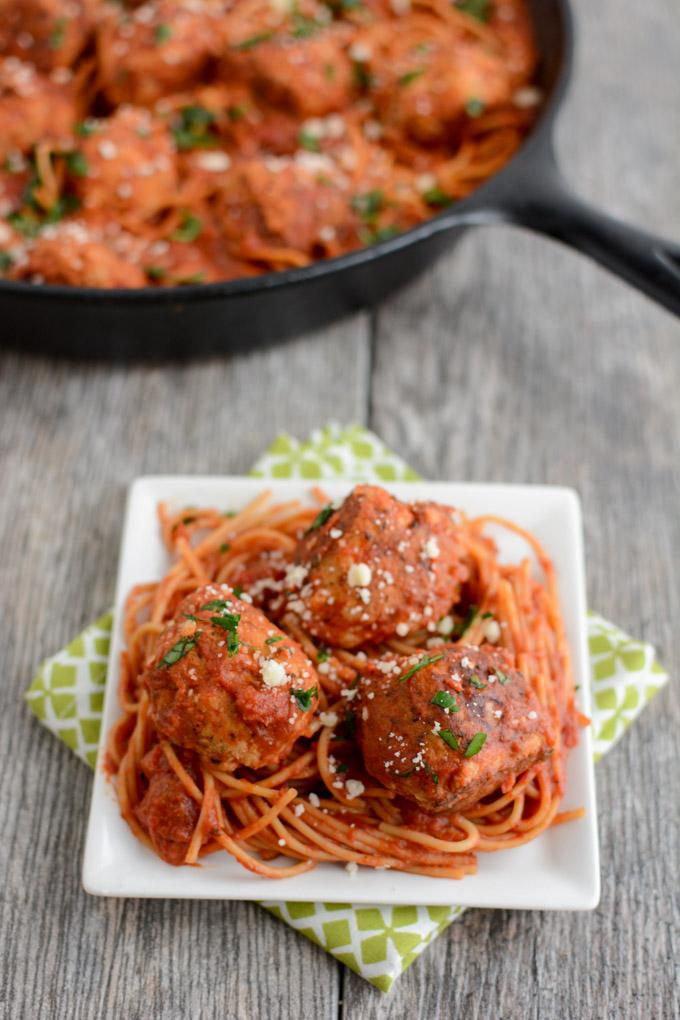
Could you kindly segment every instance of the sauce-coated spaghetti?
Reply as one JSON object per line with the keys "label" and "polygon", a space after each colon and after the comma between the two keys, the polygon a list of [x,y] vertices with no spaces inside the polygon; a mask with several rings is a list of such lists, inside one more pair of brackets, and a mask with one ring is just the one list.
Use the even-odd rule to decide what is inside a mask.
{"label": "sauce-coated spaghetti", "polygon": [[[106,765],[114,777],[122,815],[140,840],[173,864],[195,864],[203,855],[224,850],[248,869],[266,878],[293,876],[327,861],[458,879],[475,871],[477,853],[508,849],[532,840],[550,826],[581,815],[579,811],[560,814],[566,756],[584,719],[577,714],[553,566],[535,539],[510,522],[489,517],[473,519],[434,504],[402,505],[379,489],[360,487],[338,508],[311,509],[296,502],[272,504],[267,491],[234,516],[211,509],[159,510],[163,538],[174,563],[161,581],[136,586],[126,603],[120,683],[121,718],[110,735]],[[489,529],[507,528],[524,540],[544,578],[535,579],[530,556],[518,564],[500,563]],[[432,586],[421,613],[410,580],[422,569]],[[358,646],[354,626],[382,638]],[[397,514],[411,515],[409,530],[393,532]],[[329,611],[322,622],[311,607],[320,595]],[[379,525],[372,537],[360,522],[364,511]],[[435,620],[429,611],[438,597],[449,609]],[[336,633],[340,646],[317,637]],[[413,623],[395,622],[404,611]],[[293,863],[271,863],[282,854]]]}
{"label": "sauce-coated spaghetti", "polygon": [[214,282],[302,266],[373,244],[409,229],[469,194],[510,159],[533,122],[542,97],[533,83],[537,55],[526,0],[148,0],[143,4],[85,0],[7,0],[0,12],[0,272],[12,279],[96,287],[142,287]]}

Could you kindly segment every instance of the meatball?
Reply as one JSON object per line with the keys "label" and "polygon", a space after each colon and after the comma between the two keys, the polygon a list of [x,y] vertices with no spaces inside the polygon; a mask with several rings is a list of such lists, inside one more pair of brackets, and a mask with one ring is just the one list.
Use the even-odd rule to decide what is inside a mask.
{"label": "meatball", "polygon": [[93,28],[95,4],[92,0],[4,0],[0,6],[0,52],[27,60],[42,71],[71,67],[86,46]]}
{"label": "meatball", "polygon": [[437,19],[417,12],[388,23],[381,23],[360,33],[350,50],[360,61],[369,79],[371,96],[384,125],[408,134],[418,142],[426,144],[451,141],[467,115],[473,116],[486,107],[509,101],[514,88],[502,53],[491,52],[480,45],[478,40],[465,34],[443,39]]}
{"label": "meatball", "polygon": [[179,0],[151,0],[131,12],[113,8],[101,18],[97,33],[97,47],[103,91],[110,104],[132,103],[149,107],[168,93],[179,91],[201,80],[211,58],[218,56],[222,45],[220,31],[221,3],[188,4]]}
{"label": "meatball", "polygon": [[430,812],[454,812],[466,809],[501,786],[508,779],[545,759],[550,753],[553,740],[548,718],[523,674],[512,667],[510,655],[503,650],[472,646],[447,647],[411,656],[392,656],[371,662],[363,673],[357,717],[357,734],[367,771],[388,788]]}
{"label": "meatball", "polygon": [[468,572],[450,508],[427,502],[405,504],[378,486],[357,486],[337,510],[329,514],[323,510],[323,521],[309,529],[296,550],[295,561],[302,569],[300,584],[288,607],[299,613],[310,632],[332,646],[354,648],[400,636],[424,627],[434,630],[436,621],[458,600],[460,586]]}
{"label": "meatball", "polygon": [[341,240],[346,237],[351,246],[355,235],[354,218],[347,196],[334,185],[335,168],[333,161],[318,153],[302,152],[294,159],[283,157],[267,157],[238,163],[225,177],[217,201],[224,236],[237,252],[254,260],[262,259],[266,250],[266,260],[276,261],[276,248],[284,248],[283,264],[289,264],[291,249],[299,258],[299,265],[325,252],[325,243],[330,238]]}
{"label": "meatball", "polygon": [[145,675],[154,725],[160,734],[181,747],[221,762],[227,769],[243,765],[256,768],[278,764],[289,751],[297,738],[306,731],[315,703],[317,679],[313,666],[296,643],[271,624],[260,610],[237,598],[228,586],[205,585],[182,601],[173,620],[167,625],[160,638],[157,652]]}
{"label": "meatball", "polygon": [[27,244],[24,256],[17,264],[16,269],[12,274],[14,278],[57,284],[113,288],[126,288],[143,287],[147,281],[144,273],[129,257],[129,246],[123,242],[130,241],[133,245],[135,240],[120,234],[115,239],[120,250],[116,251],[113,243],[104,237],[100,231],[91,229],[85,221],[71,220],[45,227],[37,238]]}
{"label": "meatball", "polygon": [[73,176],[73,185],[86,211],[102,210],[113,217],[117,214],[130,218],[148,219],[175,200],[178,184],[175,149],[165,124],[145,110],[122,106],[109,119],[88,122],[88,134],[80,141],[79,149],[82,159],[78,174]]}
{"label": "meatball", "polygon": [[[187,792],[183,785],[169,765],[161,747],[157,744],[141,761],[141,770],[150,783],[141,801],[135,810],[135,815],[148,834],[155,850],[162,859],[173,865],[181,865],[184,861],[200,812],[199,806]],[[180,760],[193,779],[197,782],[197,772],[191,757],[181,752]]]}
{"label": "meatball", "polygon": [[0,60],[0,160],[28,151],[37,141],[68,146],[70,141],[73,128],[78,118],[78,112],[72,85],[68,83],[58,83],[38,73],[33,65],[11,56]]}
{"label": "meatball", "polygon": [[353,85],[353,67],[346,50],[349,37],[346,27],[336,25],[318,30],[310,30],[309,36],[296,37],[296,28],[292,25],[293,38],[286,32],[248,48],[248,40],[240,41],[229,49],[224,61],[226,80],[233,76],[251,80],[257,92],[273,105],[290,110],[303,117],[320,116],[346,108],[351,100]]}

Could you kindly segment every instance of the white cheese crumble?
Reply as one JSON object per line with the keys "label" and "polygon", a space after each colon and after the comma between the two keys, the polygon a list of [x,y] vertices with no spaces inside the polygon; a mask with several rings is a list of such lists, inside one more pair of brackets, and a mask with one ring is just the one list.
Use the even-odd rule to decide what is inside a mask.
{"label": "white cheese crumble", "polygon": [[346,792],[347,800],[352,800],[360,796],[365,792],[365,786],[361,781],[354,779],[348,779],[346,782]]}
{"label": "white cheese crumble", "polygon": [[369,715],[368,709],[364,706],[362,709],[362,720],[365,721],[368,719]]}
{"label": "white cheese crumble", "polygon": [[317,794],[313,792],[310,792],[308,798],[309,802],[313,807],[318,808],[320,807],[320,800]]}
{"label": "white cheese crumble", "polygon": [[436,629],[441,636],[448,636],[453,632],[454,626],[454,621],[452,616],[448,615],[443,617],[438,621]]}
{"label": "white cheese crumble", "polygon": [[513,105],[520,109],[527,109],[537,105],[542,101],[543,95],[540,89],[530,86],[525,86],[516,90],[513,96]]}
{"label": "white cheese crumble", "polygon": [[537,717],[537,712],[532,710],[528,714],[528,718],[534,721]]}
{"label": "white cheese crumble", "polygon": [[501,634],[501,627],[495,619],[486,619],[483,624],[483,635],[488,642],[494,644],[500,640]]}
{"label": "white cheese crumble", "polygon": [[349,861],[345,866],[346,872],[352,876],[356,875],[357,871],[358,871],[358,867],[357,863],[353,861]]}
{"label": "white cheese crumble", "polygon": [[290,565],[286,568],[285,583],[286,588],[300,588],[304,583],[308,573],[308,568],[302,565]]}
{"label": "white cheese crumble", "polygon": [[328,726],[332,727],[336,726],[338,721],[338,715],[334,712],[319,712],[319,718],[323,726]]}
{"label": "white cheese crumble", "polygon": [[347,575],[347,581],[350,587],[358,587],[363,588],[371,584],[372,574],[370,567],[364,563],[358,563],[351,566]]}
{"label": "white cheese crumble", "polygon": [[197,157],[197,162],[200,168],[209,172],[219,173],[228,170],[231,164],[231,160],[227,153],[218,151],[211,152],[201,152]]}
{"label": "white cheese crumble", "polygon": [[409,632],[409,627],[407,623],[401,622],[396,625],[396,632],[398,636],[403,637],[407,636]]}
{"label": "white cheese crumble", "polygon": [[343,534],[342,530],[337,528],[332,528],[329,532],[330,537],[335,540],[341,538]]}
{"label": "white cheese crumble", "polygon": [[349,688],[347,689],[341,689],[341,695],[348,701],[352,701],[358,693],[358,688]]}
{"label": "white cheese crumble", "polygon": [[274,688],[282,686],[286,684],[288,679],[284,668],[282,664],[272,659],[266,659],[262,664],[260,670],[263,681],[267,687]]}
{"label": "white cheese crumble", "polygon": [[436,537],[433,536],[428,539],[423,548],[423,552],[426,558],[435,559],[440,555],[440,548]]}
{"label": "white cheese crumble", "polygon": [[304,809],[304,804],[301,803],[294,805],[293,812],[296,817],[300,817],[304,813],[305,807]]}

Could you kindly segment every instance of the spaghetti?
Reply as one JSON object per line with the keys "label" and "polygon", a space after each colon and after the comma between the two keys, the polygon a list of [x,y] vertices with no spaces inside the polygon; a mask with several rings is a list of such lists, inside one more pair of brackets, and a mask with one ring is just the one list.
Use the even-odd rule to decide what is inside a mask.
{"label": "spaghetti", "polygon": [[[240,628],[253,600],[236,581],[241,577],[257,598],[292,564],[299,541],[325,515],[296,502],[273,504],[265,491],[243,510],[226,518],[218,509],[192,509],[170,514],[162,504],[158,509],[162,535],[174,563],[161,581],[137,586],[127,598],[124,619],[125,648],[121,660],[119,698],[122,715],[108,738],[107,766],[115,781],[121,813],[139,840],[159,853],[145,798],[150,786],[149,758],[157,774],[174,784],[169,811],[181,793],[184,826],[180,853],[174,843],[173,863],[194,864],[207,854],[224,850],[247,869],[265,878],[291,877],[313,868],[317,862],[341,862],[351,871],[359,865],[457,879],[476,871],[476,854],[521,846],[553,825],[581,816],[581,811],[559,814],[568,749],[576,743],[578,727],[587,722],[575,709],[571,673],[553,566],[535,538],[509,521],[488,517],[469,519],[458,513],[456,533],[470,574],[452,614],[440,626],[446,637],[424,629],[364,648],[329,647],[313,637],[304,612],[278,607],[278,627],[269,628],[268,647],[287,641],[315,665],[305,691],[294,691],[306,712],[299,714],[283,759],[257,769],[190,752],[157,731],[151,700],[154,694],[150,671],[166,628],[195,593],[226,590],[242,610]],[[460,810],[431,814],[400,794],[398,780],[385,785],[366,771],[357,739],[355,714],[364,697],[361,688],[372,668],[401,656],[415,663],[408,676],[430,663],[468,648],[470,654],[504,656],[521,675],[549,724],[551,752],[518,774],[506,774],[494,789]],[[507,528],[526,542],[543,573],[543,582],[533,578],[529,557],[518,564],[501,563],[488,528]],[[209,620],[185,613],[198,629],[182,640],[196,643]],[[453,704],[453,694],[440,692],[433,704]],[[160,666],[178,657],[176,643]],[[284,866],[272,862],[282,854],[293,862]],[[499,670],[496,675],[503,684],[509,679]],[[213,600],[201,608],[213,611]],[[474,596],[475,608],[464,602]]]}
{"label": "spaghetti", "polygon": [[537,57],[526,0],[247,0],[158,0],[117,5],[76,0],[11,0],[0,10],[0,207],[0,272],[13,279],[105,287],[170,286],[230,279],[305,265],[367,246],[409,229],[470,193],[511,159],[534,120],[542,98],[532,82]]}

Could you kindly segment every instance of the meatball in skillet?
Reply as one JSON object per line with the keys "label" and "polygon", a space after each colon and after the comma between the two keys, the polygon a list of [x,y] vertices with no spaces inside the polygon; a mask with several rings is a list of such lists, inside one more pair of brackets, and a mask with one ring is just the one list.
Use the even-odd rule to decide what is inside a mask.
{"label": "meatball in skillet", "polygon": [[522,673],[512,667],[507,651],[469,646],[447,647],[411,656],[388,656],[372,662],[364,672],[357,715],[357,733],[367,771],[383,784],[429,812],[462,811],[499,787],[507,779],[542,761],[550,753],[552,738],[547,716]]}
{"label": "meatball in skillet", "polygon": [[261,611],[237,598],[227,585],[207,585],[194,592],[181,603],[175,616],[162,633],[154,660],[146,671],[145,682],[149,692],[152,720],[159,734],[178,746],[219,762],[229,769],[242,765],[257,768],[278,764],[305,730],[316,702],[316,671],[297,643],[272,625]]}
{"label": "meatball in skillet", "polygon": [[323,512],[298,545],[294,560],[301,568],[299,589],[288,606],[300,614],[309,632],[330,645],[351,649],[405,635],[422,628],[434,629],[436,621],[458,600],[461,584],[468,572],[451,509],[431,502],[405,504],[379,487],[362,485],[355,488],[338,509],[331,513]]}

